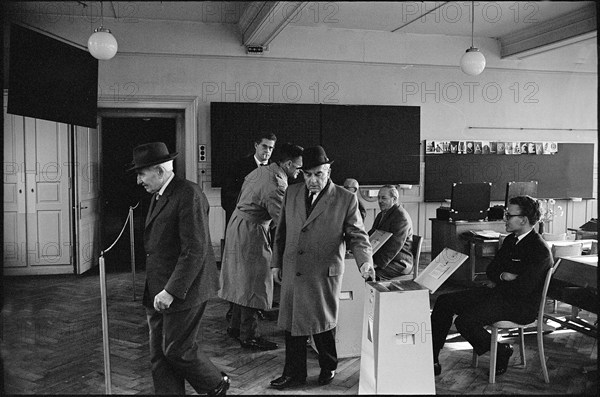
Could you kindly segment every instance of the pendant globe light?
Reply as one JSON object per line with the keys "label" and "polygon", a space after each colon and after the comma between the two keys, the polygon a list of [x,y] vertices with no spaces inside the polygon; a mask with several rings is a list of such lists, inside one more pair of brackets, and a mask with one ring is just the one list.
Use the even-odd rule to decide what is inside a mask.
{"label": "pendant globe light", "polygon": [[100,27],[96,28],[88,40],[88,50],[92,56],[100,60],[108,60],[114,57],[118,49],[117,41],[111,33],[109,29],[103,27],[103,6],[101,1],[101,22]]}
{"label": "pendant globe light", "polygon": [[471,46],[463,55],[460,61],[461,70],[465,73],[469,75],[474,76],[478,75],[482,73],[486,65],[486,61],[484,56],[479,50],[479,49],[473,46],[474,26],[474,1],[472,1],[472,11],[471,15],[472,21],[472,41]]}

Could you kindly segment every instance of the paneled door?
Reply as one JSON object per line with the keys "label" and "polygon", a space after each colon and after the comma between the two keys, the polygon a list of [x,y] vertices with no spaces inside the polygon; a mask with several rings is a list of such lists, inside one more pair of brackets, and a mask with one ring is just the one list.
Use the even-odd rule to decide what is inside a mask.
{"label": "paneled door", "polygon": [[24,275],[73,273],[70,218],[70,173],[68,128],[66,124],[9,114],[5,110],[4,153],[5,157],[4,174],[4,266],[4,275]]}
{"label": "paneled door", "polygon": [[100,135],[97,129],[75,126],[75,159],[74,176],[76,195],[75,199],[76,207],[76,246],[77,258],[76,273],[80,274],[88,270],[98,263],[99,249],[99,222],[100,218],[99,193],[99,181]]}

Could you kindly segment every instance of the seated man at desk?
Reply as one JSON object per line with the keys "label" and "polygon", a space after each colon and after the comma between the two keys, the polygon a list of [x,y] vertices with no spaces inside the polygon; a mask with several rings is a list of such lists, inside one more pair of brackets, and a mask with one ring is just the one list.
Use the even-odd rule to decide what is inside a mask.
{"label": "seated man at desk", "polygon": [[373,256],[373,260],[375,268],[377,280],[388,280],[393,278],[411,273],[413,268],[412,241],[412,221],[407,211],[398,204],[399,194],[397,188],[392,185],[385,185],[379,190],[378,197],[378,203],[381,211],[376,217],[369,235],[372,235],[375,230],[379,230],[392,233],[392,235],[384,244]]}
{"label": "seated man at desk", "polygon": [[[487,280],[484,285],[467,290],[442,295],[438,297],[431,315],[434,362],[434,371],[437,376],[442,372],[438,357],[452,324],[453,316],[457,315],[454,323],[459,333],[471,344],[479,356],[490,350],[491,336],[484,326],[505,320],[521,323],[528,323],[535,320],[546,274],[553,261],[551,253],[544,241],[534,228],[540,217],[539,203],[529,196],[518,196],[510,199],[508,207],[504,215],[506,231],[510,233],[486,270]],[[500,375],[507,371],[508,361],[514,350],[509,344],[498,343],[496,375]]]}

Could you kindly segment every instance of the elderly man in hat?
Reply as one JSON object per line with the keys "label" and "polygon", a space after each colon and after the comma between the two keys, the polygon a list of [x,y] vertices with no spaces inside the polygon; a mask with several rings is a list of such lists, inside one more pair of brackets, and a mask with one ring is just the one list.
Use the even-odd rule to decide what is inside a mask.
{"label": "elderly man in hat", "polygon": [[147,192],[153,194],[144,228],[144,246],[146,253],[146,280],[143,301],[146,311],[149,328],[150,356],[155,394],[185,394],[185,379],[199,393],[211,395],[225,395],[230,383],[228,376],[217,368],[201,350],[197,339],[201,318],[205,309],[208,299],[216,295],[218,284],[217,268],[212,248],[208,222],[209,205],[206,197],[198,185],[185,179],[176,177],[173,171],[173,160],[178,153],[170,153],[163,142],[153,142],[134,147],[132,167],[128,170],[137,173],[137,183],[143,186]]}
{"label": "elderly man in hat", "polygon": [[334,377],[337,366],[337,355],[335,343],[335,328],[337,324],[339,297],[344,266],[346,243],[352,251],[363,277],[375,280],[375,273],[372,262],[372,249],[360,215],[356,196],[330,180],[331,164],[322,146],[306,148],[303,154],[303,171],[305,183],[290,185],[286,192],[276,231],[272,266],[277,279],[281,281],[281,293],[278,326],[285,330],[285,364],[282,376],[272,381],[271,386],[279,390],[304,384],[307,376],[306,349],[306,336],[312,336],[319,354],[320,374],[317,382],[322,385],[330,383]]}

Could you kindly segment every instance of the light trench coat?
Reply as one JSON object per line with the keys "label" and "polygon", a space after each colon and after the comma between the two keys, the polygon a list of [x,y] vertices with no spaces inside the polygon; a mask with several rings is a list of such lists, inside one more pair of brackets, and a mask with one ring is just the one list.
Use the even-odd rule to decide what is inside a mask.
{"label": "light trench coat", "polygon": [[358,200],[354,194],[330,181],[322,196],[316,203],[310,215],[306,217],[306,188],[304,184],[292,184],[286,192],[276,232],[272,267],[279,267],[282,271],[282,282],[278,326],[290,332],[294,336],[318,334],[335,328],[337,324],[340,292],[343,273],[346,244],[351,248],[358,266],[364,263],[372,263],[372,249],[358,207]]}
{"label": "light trench coat", "polygon": [[264,310],[270,309],[272,305],[273,293],[273,279],[271,271],[272,243],[269,229],[272,221],[278,220],[285,191],[287,187],[287,175],[276,162],[266,166],[258,167],[246,176],[236,207],[227,226],[225,242],[220,277],[220,288],[218,296],[231,302],[244,306]]}

